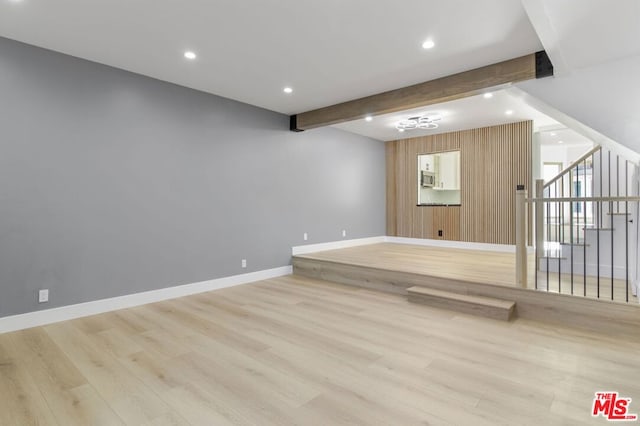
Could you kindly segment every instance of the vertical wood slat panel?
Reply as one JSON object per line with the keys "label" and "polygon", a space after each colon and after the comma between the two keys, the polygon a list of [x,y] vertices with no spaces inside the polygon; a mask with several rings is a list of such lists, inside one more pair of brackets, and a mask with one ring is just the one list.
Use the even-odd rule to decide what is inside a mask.
{"label": "vertical wood slat panel", "polygon": [[386,174],[386,235],[397,235],[397,218],[396,216],[398,201],[396,197],[396,166],[397,156],[396,152],[397,142],[395,141],[385,142],[386,166],[385,164]]}
{"label": "vertical wood slat panel", "polygon": [[[443,239],[506,244],[515,244],[515,189],[517,184],[524,184],[528,190],[531,180],[531,161],[532,121],[516,123],[387,142],[387,234],[417,238],[437,238],[438,229],[446,229]],[[417,207],[418,175],[417,155],[461,150],[461,207]],[[531,241],[531,221],[529,221],[529,241]]]}

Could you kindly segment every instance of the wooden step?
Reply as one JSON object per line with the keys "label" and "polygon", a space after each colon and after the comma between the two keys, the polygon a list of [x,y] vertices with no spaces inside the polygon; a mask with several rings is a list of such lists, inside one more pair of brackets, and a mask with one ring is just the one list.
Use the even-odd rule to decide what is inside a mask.
{"label": "wooden step", "polygon": [[509,321],[514,313],[515,302],[486,297],[454,293],[418,286],[407,288],[409,302],[422,303],[434,307],[453,310],[460,312],[502,320]]}

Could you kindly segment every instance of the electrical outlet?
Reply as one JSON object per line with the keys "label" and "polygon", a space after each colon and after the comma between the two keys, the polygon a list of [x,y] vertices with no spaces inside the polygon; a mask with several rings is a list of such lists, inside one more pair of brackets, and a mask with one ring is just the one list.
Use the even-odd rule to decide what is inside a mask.
{"label": "electrical outlet", "polygon": [[246,259],[242,259],[241,263],[241,267],[244,268],[248,267],[247,266],[247,261]]}
{"label": "electrical outlet", "polygon": [[43,290],[39,290],[38,297],[38,302],[40,303],[44,303],[49,301],[49,290],[47,289],[41,289]]}
{"label": "electrical outlet", "polygon": [[308,240],[308,234],[305,232],[303,235],[303,240],[306,241]]}
{"label": "electrical outlet", "polygon": [[342,237],[346,237],[347,233],[346,235],[346,230],[342,230]]}

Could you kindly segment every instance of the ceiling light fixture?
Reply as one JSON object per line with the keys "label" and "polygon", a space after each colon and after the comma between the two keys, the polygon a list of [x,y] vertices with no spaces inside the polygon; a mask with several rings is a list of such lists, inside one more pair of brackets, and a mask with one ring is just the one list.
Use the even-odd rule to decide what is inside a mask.
{"label": "ceiling light fixture", "polygon": [[558,143],[561,144],[564,142],[561,140],[559,140]]}
{"label": "ceiling light fixture", "polygon": [[551,132],[550,135],[552,136],[556,136],[556,133],[555,132]]}
{"label": "ceiling light fixture", "polygon": [[192,51],[186,51],[184,54],[184,56],[186,59],[193,60],[197,58],[197,54]]}
{"label": "ceiling light fixture", "polygon": [[489,99],[493,97],[493,93],[489,92],[488,92],[483,95],[483,96],[485,99]]}
{"label": "ceiling light fixture", "polygon": [[290,87],[285,87],[283,90],[283,92],[287,94],[291,94],[293,91],[294,90]]}
{"label": "ceiling light fixture", "polygon": [[365,119],[367,122],[371,122],[373,119],[373,117],[369,115],[365,117]]}
{"label": "ceiling light fixture", "polygon": [[397,130],[402,133],[402,132],[406,131],[405,130],[401,128]]}
{"label": "ceiling light fixture", "polygon": [[422,47],[424,49],[430,49],[434,47],[435,45],[435,43],[431,40],[430,39],[423,42]]}
{"label": "ceiling light fixture", "polygon": [[511,110],[506,110],[505,113],[507,115],[512,115],[513,113],[513,111]]}
{"label": "ceiling light fixture", "polygon": [[407,119],[399,121],[396,125],[396,128],[401,131],[408,130],[413,130],[417,129],[428,130],[438,128],[438,124],[436,122],[441,120],[443,118],[437,114],[430,114],[432,115],[427,115],[411,117]]}

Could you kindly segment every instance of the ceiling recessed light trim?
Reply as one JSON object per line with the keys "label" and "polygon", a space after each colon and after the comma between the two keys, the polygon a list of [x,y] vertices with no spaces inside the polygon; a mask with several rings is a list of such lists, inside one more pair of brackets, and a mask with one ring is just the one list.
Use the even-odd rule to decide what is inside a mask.
{"label": "ceiling recessed light trim", "polygon": [[185,51],[184,53],[184,57],[189,60],[194,60],[197,58],[197,54],[195,52],[191,51]]}
{"label": "ceiling recessed light trim", "polygon": [[434,47],[435,46],[435,42],[429,38],[422,43],[422,48],[425,49],[430,49]]}
{"label": "ceiling recessed light trim", "polygon": [[485,93],[484,93],[483,97],[486,99],[489,99],[493,97],[493,93],[489,92]]}
{"label": "ceiling recessed light trim", "polygon": [[287,94],[289,94],[293,93],[293,89],[290,87],[284,87],[283,92]]}
{"label": "ceiling recessed light trim", "polygon": [[512,110],[506,110],[505,113],[507,115],[513,115],[514,111]]}
{"label": "ceiling recessed light trim", "polygon": [[371,115],[367,115],[365,118],[365,121],[370,122],[374,119],[373,118]]}

